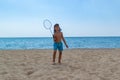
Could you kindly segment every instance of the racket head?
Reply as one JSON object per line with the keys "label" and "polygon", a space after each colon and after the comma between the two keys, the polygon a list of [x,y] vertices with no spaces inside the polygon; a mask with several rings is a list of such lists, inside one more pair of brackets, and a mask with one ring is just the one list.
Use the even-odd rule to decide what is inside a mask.
{"label": "racket head", "polygon": [[52,25],[51,21],[47,19],[46,18],[43,22],[43,25],[45,29],[51,29]]}

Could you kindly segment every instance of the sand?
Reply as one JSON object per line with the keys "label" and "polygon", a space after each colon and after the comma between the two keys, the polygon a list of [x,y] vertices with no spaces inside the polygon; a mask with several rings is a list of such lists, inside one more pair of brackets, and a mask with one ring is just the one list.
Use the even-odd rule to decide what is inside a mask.
{"label": "sand", "polygon": [[[63,54],[62,63],[62,64],[51,65],[52,63],[52,50],[0,50],[0,80],[120,80],[120,49],[72,49],[68,50],[64,50]],[[58,57],[58,54],[57,55]],[[56,60],[57,62],[57,59]]]}

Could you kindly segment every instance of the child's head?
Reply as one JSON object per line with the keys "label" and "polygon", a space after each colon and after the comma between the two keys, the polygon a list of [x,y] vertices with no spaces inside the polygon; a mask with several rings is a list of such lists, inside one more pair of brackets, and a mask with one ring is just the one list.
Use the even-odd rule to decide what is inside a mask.
{"label": "child's head", "polygon": [[58,31],[60,32],[61,31],[61,27],[60,29],[59,24],[55,24],[54,27],[54,33]]}

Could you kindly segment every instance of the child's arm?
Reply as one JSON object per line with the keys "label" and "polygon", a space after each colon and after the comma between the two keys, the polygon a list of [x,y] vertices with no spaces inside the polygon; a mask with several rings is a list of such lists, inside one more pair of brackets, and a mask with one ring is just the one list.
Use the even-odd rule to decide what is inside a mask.
{"label": "child's arm", "polygon": [[55,37],[53,33],[53,40],[55,43]]}
{"label": "child's arm", "polygon": [[61,33],[62,37],[62,39],[66,47],[68,48],[68,46],[63,36],[63,33]]}
{"label": "child's arm", "polygon": [[57,37],[56,39],[55,34],[53,34],[53,39],[55,43],[57,41]]}

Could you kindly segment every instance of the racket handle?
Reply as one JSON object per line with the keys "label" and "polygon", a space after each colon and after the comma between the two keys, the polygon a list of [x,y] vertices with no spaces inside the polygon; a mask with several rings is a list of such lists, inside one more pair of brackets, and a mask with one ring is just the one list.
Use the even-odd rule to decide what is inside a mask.
{"label": "racket handle", "polygon": [[52,31],[53,30],[49,29],[51,34],[53,35]]}

